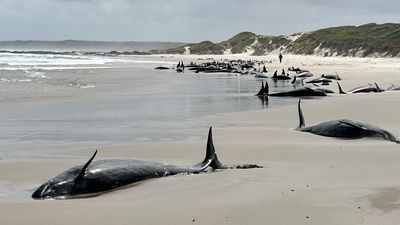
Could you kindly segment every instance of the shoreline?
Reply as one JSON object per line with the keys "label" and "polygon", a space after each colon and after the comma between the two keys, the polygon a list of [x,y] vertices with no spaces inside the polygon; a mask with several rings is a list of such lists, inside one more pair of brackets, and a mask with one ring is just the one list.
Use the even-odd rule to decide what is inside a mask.
{"label": "shoreline", "polygon": [[[225,170],[209,173],[182,175],[150,180],[129,187],[92,198],[54,201],[41,201],[27,198],[34,188],[72,166],[83,164],[95,149],[87,147],[52,152],[60,158],[50,160],[0,161],[0,178],[11,183],[5,184],[14,193],[20,193],[5,199],[0,196],[0,220],[5,224],[42,224],[51,219],[62,225],[71,223],[108,224],[116,221],[120,224],[168,224],[186,224],[194,222],[201,224],[323,224],[333,225],[374,224],[396,225],[400,219],[400,179],[399,149],[397,144],[377,139],[344,140],[319,136],[295,131],[298,122],[297,107],[293,104],[282,107],[231,113],[221,113],[194,119],[195,127],[180,130],[191,135],[180,141],[164,141],[104,146],[100,149],[98,158],[132,158],[152,160],[179,165],[192,165],[202,160],[204,156],[208,124],[213,126],[215,148],[221,162],[230,165],[246,163],[263,165],[262,169],[236,170]],[[353,95],[336,95],[316,100],[304,100],[302,106],[307,126],[334,119],[347,118],[371,123],[400,136],[398,92],[385,92]],[[376,80],[384,87],[390,83],[400,83],[400,66],[389,63],[381,65],[363,61],[351,67],[352,61],[337,60],[332,62],[316,59],[303,66],[319,76],[321,71],[331,69],[346,71],[342,85],[347,90],[357,85]],[[283,66],[287,67],[304,59],[292,58]],[[281,65],[273,62],[272,68]],[[271,96],[270,101],[280,100]],[[329,87],[335,89],[335,83]]]}
{"label": "shoreline", "polygon": [[[231,224],[240,224],[246,221],[256,224],[265,221],[272,223],[278,219],[282,222],[304,224],[310,223],[319,224],[329,218],[335,218],[331,224],[353,224],[360,219],[367,221],[384,221],[383,224],[396,224],[400,208],[389,203],[400,200],[397,196],[400,192],[400,181],[394,178],[400,175],[398,161],[400,153],[396,144],[377,139],[343,140],[312,135],[295,131],[298,120],[296,107],[292,105],[272,110],[232,113],[203,118],[208,121],[221,121],[228,124],[235,120],[235,126],[214,126],[214,143],[220,159],[224,164],[253,163],[263,165],[264,169],[236,170],[224,170],[218,172],[183,176],[181,175],[146,181],[139,184],[92,198],[84,199],[52,201],[43,201],[27,199],[22,196],[14,199],[1,199],[0,204],[4,210],[0,214],[7,224],[22,223],[39,224],[48,220],[48,216],[39,216],[50,209],[53,217],[62,217],[83,209],[79,205],[84,204],[87,208],[83,217],[90,224],[106,224],[118,217],[124,218],[120,224],[130,224],[133,218],[140,224],[184,223],[191,219],[196,219],[203,223],[220,224],[227,221]],[[397,101],[398,93],[383,93],[385,94],[347,96],[343,98],[332,98],[322,101],[303,101],[303,107],[307,125],[352,115],[362,121],[366,121],[384,128],[396,134],[400,134],[400,124],[391,122],[397,117],[398,106],[392,103]],[[182,165],[191,165],[203,158],[206,139],[206,129],[199,128],[192,131],[200,137],[179,142],[144,144],[106,147],[100,151],[99,158],[123,157],[153,160]],[[77,157],[73,159],[41,162],[19,162],[7,165],[13,168],[19,168],[18,175],[8,174],[16,182],[28,182],[33,189],[35,180],[44,181],[67,168],[82,163],[92,153],[92,149],[82,149],[67,153]],[[331,113],[331,108],[350,107],[355,101],[360,108]],[[371,101],[375,103],[377,110],[358,115],[358,110],[367,110]],[[15,210],[25,213],[25,217],[4,216]],[[159,201],[173,202],[176,207],[167,209]],[[130,207],[130,214],[125,214],[121,207]],[[198,206],[184,204],[184,202],[197,202]],[[77,221],[73,219],[60,223],[64,224]],[[384,199],[389,197],[393,200],[386,203]],[[374,117],[375,113],[383,116],[378,118]],[[5,171],[3,162],[0,171]],[[114,215],[110,217],[110,208]],[[28,167],[35,168],[34,172]],[[25,171],[31,171],[29,175]]]}

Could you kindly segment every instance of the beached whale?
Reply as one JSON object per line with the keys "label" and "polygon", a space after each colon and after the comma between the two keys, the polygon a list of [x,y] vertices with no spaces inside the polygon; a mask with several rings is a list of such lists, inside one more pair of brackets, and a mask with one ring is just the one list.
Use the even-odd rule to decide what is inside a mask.
{"label": "beached whale", "polygon": [[311,88],[322,91],[326,93],[327,94],[334,94],[335,92],[329,89],[322,88],[318,86],[314,87]]}
{"label": "beached whale", "polygon": [[317,84],[316,83],[328,84],[333,81],[330,79],[325,78],[321,77],[322,78],[318,78],[305,82],[307,83]]}
{"label": "beached whale", "polygon": [[256,95],[257,96],[267,96],[286,97],[292,97],[311,96],[327,96],[327,95],[322,89],[318,88],[303,87],[283,92],[269,93],[269,86],[267,82],[266,81],[265,86],[262,82],[262,86],[260,90]]}
{"label": "beached whale", "polygon": [[337,73],[335,74],[329,74],[327,75],[323,74],[322,73],[321,78],[324,78],[334,80],[341,80],[341,79]]}
{"label": "beached whale", "polygon": [[387,91],[399,91],[400,89],[400,85],[396,85],[392,84],[388,89],[387,87]]}
{"label": "beached whale", "polygon": [[157,66],[159,67],[155,67],[154,69],[161,70],[168,70],[171,68],[163,66]]}
{"label": "beached whale", "polygon": [[339,90],[339,93],[342,94],[351,93],[349,94],[362,93],[379,92],[383,92],[384,90],[380,88],[377,84],[378,83],[373,83],[376,85],[374,86],[370,84],[366,86],[361,86],[353,89],[346,92],[343,91],[341,85],[337,82]]}
{"label": "beached whale", "polygon": [[348,139],[356,139],[366,137],[380,137],[389,141],[393,142],[400,143],[399,139],[389,132],[378,127],[362,122],[346,119],[342,119],[325,122],[309,127],[305,127],[305,122],[301,108],[301,99],[299,99],[298,106],[299,122],[299,126],[295,129],[302,132],[307,132],[322,136],[333,137]]}
{"label": "beached whale", "polygon": [[276,80],[290,80],[292,79],[288,76],[284,74],[280,75],[277,75],[277,71],[275,71],[272,77],[271,78],[271,79]]}
{"label": "beached whale", "polygon": [[281,97],[285,96],[292,97],[311,96],[327,96],[327,94],[323,91],[317,88],[301,87],[303,88],[300,88],[288,91],[283,92],[279,92],[268,94],[268,96],[272,96]]}
{"label": "beached whale", "polygon": [[264,72],[257,72],[259,73],[255,73],[254,77],[257,78],[268,78],[268,73]]}
{"label": "beached whale", "polygon": [[76,166],[51,179],[42,185],[32,194],[32,198],[37,199],[60,199],[86,197],[94,196],[121,187],[137,182],[153,178],[156,178],[185,173],[198,173],[203,171],[210,167],[214,169],[222,169],[227,168],[218,160],[214,147],[212,137],[212,128],[210,127],[209,131],[205,158],[202,162],[192,166],[187,167],[172,165],[168,165],[158,162],[130,159],[109,159],[93,161],[97,153],[97,150],[87,163],[83,165]]}

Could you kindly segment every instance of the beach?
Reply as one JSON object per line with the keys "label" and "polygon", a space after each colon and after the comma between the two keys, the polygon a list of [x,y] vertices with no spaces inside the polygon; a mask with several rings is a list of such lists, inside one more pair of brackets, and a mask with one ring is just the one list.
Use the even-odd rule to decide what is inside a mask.
{"label": "beach", "polygon": [[[181,126],[174,121],[154,124],[154,130],[150,129],[139,138],[123,138],[117,133],[110,137],[113,131],[127,132],[137,124],[132,124],[113,130],[102,129],[98,121],[93,129],[100,132],[85,136],[90,138],[81,140],[74,136],[67,138],[54,134],[61,141],[42,150],[40,141],[29,141],[22,145],[18,154],[3,149],[0,164],[0,183],[5,195],[0,196],[0,224],[7,224],[140,224],[326,224],[330,225],[363,224],[400,224],[400,152],[397,144],[379,139],[369,138],[346,140],[325,137],[295,131],[298,121],[296,98],[287,100],[287,104],[279,105],[280,98],[270,97],[270,107],[263,107],[257,98],[249,94],[261,82],[245,81],[245,98],[240,98],[243,104],[233,109],[218,111],[212,115],[200,114],[185,118],[185,125]],[[194,165],[204,158],[208,126],[213,126],[215,148],[221,162],[227,165],[256,164],[264,167],[255,169],[230,169],[190,175],[180,175],[146,181],[92,198],[65,200],[34,200],[29,197],[34,189],[56,175],[73,166],[84,163],[97,147],[99,151],[98,158],[133,158],[151,160],[180,165]],[[33,85],[46,85],[44,89],[32,89],[28,94],[17,90],[12,85],[2,89],[0,107],[9,109],[5,122],[13,121],[11,115],[28,108],[26,104],[51,105],[56,115],[63,116],[69,105],[62,103],[110,100],[120,101],[135,97],[139,99],[149,94],[166,92],[165,86],[173,89],[178,83],[168,84],[164,75],[150,80],[145,73],[138,77],[126,75],[138,68],[122,61],[121,73],[112,73],[112,80],[104,68],[98,77],[90,74],[79,75],[79,84],[94,85],[94,88],[73,88],[37,83]],[[284,63],[277,62],[277,56],[253,57],[244,54],[216,56],[172,55],[158,56],[120,56],[121,60],[167,61],[166,66],[181,60],[187,62],[209,58],[217,60],[228,58],[273,60],[272,64],[266,64],[268,71],[293,66],[308,69],[317,77],[324,73],[338,73],[342,78],[341,85],[346,90],[376,81],[382,89],[400,83],[400,58],[357,58],[284,55]],[[400,136],[399,107],[399,92],[384,92],[347,95],[334,94],[328,97],[316,99],[304,99],[302,104],[306,125],[342,118],[353,119],[374,124]],[[97,114],[95,118],[126,116],[110,109],[107,115]],[[61,81],[68,71],[61,70],[50,73]],[[227,87],[236,86],[238,77],[233,77]],[[215,99],[215,105],[233,96]],[[155,130],[164,130],[153,137],[147,137]],[[167,136],[169,125],[173,127],[173,136]],[[131,100],[127,108],[134,108],[137,101]],[[86,114],[80,111],[74,122],[80,123],[79,117]],[[328,88],[337,92],[337,87],[334,82]],[[230,101],[224,101],[224,108],[228,107]],[[146,66],[141,72],[149,70],[150,66]],[[96,109],[86,109],[92,114]],[[66,143],[77,141],[78,145]],[[242,96],[236,92],[235,97]]]}

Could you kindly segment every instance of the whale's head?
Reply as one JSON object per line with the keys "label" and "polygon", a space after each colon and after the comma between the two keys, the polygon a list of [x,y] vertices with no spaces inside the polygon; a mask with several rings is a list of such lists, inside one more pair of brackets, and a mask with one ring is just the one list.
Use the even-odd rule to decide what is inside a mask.
{"label": "whale's head", "polygon": [[66,180],[52,179],[47,182],[43,184],[33,192],[32,197],[34,199],[62,199],[66,198],[71,195],[73,195],[76,189],[76,186],[74,180]]}
{"label": "whale's head", "polygon": [[87,161],[85,165],[77,166],[70,169],[64,172],[57,176],[40,186],[37,190],[33,192],[32,197],[34,199],[63,199],[67,198],[76,197],[87,192],[87,186],[86,181],[84,178],[87,169],[89,165],[95,157],[97,153],[97,149],[92,157]]}

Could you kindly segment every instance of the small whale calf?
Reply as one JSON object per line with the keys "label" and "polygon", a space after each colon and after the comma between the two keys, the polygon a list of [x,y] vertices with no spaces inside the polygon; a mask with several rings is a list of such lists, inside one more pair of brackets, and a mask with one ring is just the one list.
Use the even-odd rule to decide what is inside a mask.
{"label": "small whale calf", "polygon": [[69,169],[57,176],[51,179],[42,185],[32,194],[32,198],[37,199],[61,199],[87,197],[95,196],[133,183],[153,178],[164,177],[177,174],[188,173],[199,173],[210,167],[214,169],[223,169],[227,168],[218,160],[213,143],[212,136],[212,128],[210,127],[209,131],[205,158],[202,162],[192,166],[186,167],[173,165],[169,165],[158,162],[130,159],[109,159],[93,161],[97,153],[97,149],[92,157],[88,160],[86,164],[73,167]]}
{"label": "small whale calf", "polygon": [[321,123],[313,126],[305,127],[305,122],[301,108],[301,99],[299,99],[298,105],[299,125],[296,129],[297,131],[313,133],[313,134],[330,137],[334,137],[348,139],[356,139],[366,137],[379,137],[384,139],[395,143],[400,144],[400,140],[389,132],[385,130],[375,126],[362,122],[346,119],[333,120],[331,121]]}

